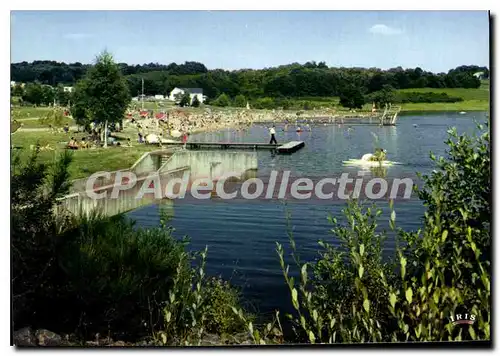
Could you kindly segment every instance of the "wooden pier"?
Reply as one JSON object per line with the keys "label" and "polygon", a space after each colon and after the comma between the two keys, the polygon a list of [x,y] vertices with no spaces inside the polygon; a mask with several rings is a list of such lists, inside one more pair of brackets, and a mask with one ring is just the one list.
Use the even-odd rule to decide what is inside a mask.
{"label": "wooden pier", "polygon": [[[247,143],[225,142],[188,142],[185,144],[187,149],[193,150],[202,149],[219,149],[223,150],[232,149],[248,149],[255,150],[260,149],[275,150],[279,153],[292,153],[304,147],[305,143],[302,141],[292,141],[282,145],[263,143]],[[170,142],[161,144],[165,146],[168,145],[176,145],[180,146],[185,145],[181,142]]]}
{"label": "wooden pier", "polygon": [[305,146],[305,145],[304,141],[292,141],[278,147],[277,148],[278,153],[287,154],[293,153],[294,152],[300,149]]}

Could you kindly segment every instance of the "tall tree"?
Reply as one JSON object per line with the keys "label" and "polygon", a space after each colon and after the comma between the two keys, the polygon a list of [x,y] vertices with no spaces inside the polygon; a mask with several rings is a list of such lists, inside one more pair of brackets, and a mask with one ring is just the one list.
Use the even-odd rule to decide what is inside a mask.
{"label": "tall tree", "polygon": [[73,118],[78,126],[86,127],[90,124],[90,120],[87,108],[87,102],[84,84],[86,84],[82,81],[79,81],[75,87],[73,92],[71,96],[71,114]]}
{"label": "tall tree", "polygon": [[104,126],[104,147],[107,147],[107,136],[108,124],[121,122],[130,103],[131,98],[126,81],[121,72],[118,65],[115,63],[111,54],[105,51],[96,57],[96,64],[88,72],[83,81],[84,99],[86,103],[86,107],[91,119]]}
{"label": "tall tree", "polygon": [[393,87],[389,85],[383,85],[382,89],[378,91],[373,93],[369,96],[369,100],[375,103],[378,108],[380,108],[387,104],[393,103],[395,99],[395,92]]}
{"label": "tall tree", "polygon": [[43,85],[42,88],[42,103],[46,105],[49,105],[54,103],[55,95],[55,91],[53,87],[49,85]]}
{"label": "tall tree", "polygon": [[365,99],[361,90],[361,88],[353,85],[348,85],[341,90],[340,99],[340,103],[342,106],[350,109],[361,108],[365,102]]}
{"label": "tall tree", "polygon": [[22,96],[23,101],[29,102],[30,103],[34,105],[40,105],[43,101],[43,91],[41,85],[38,83],[28,83],[26,86],[23,97]]}
{"label": "tall tree", "polygon": [[21,84],[16,84],[12,89],[12,94],[13,96],[22,97],[24,94],[24,89]]}
{"label": "tall tree", "polygon": [[198,98],[198,95],[195,95],[192,101],[191,106],[194,107],[198,107],[200,106],[200,102]]}
{"label": "tall tree", "polygon": [[179,104],[179,106],[183,107],[188,106],[189,106],[191,102],[191,98],[190,93],[186,91],[181,97]]}
{"label": "tall tree", "polygon": [[59,84],[57,87],[56,92],[56,99],[59,105],[64,106],[68,105],[68,103],[70,99],[70,93],[65,91],[63,85]]}

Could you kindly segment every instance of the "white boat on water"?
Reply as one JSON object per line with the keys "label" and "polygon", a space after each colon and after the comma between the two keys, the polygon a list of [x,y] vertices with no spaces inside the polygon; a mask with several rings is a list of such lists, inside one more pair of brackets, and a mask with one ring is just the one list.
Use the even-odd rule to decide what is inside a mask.
{"label": "white boat on water", "polygon": [[386,161],[367,161],[360,159],[349,159],[351,160],[343,161],[344,165],[351,166],[372,167],[381,167],[379,166],[386,167],[401,164],[398,162]]}
{"label": "white boat on water", "polygon": [[462,111],[458,113],[462,115],[465,114],[467,113],[465,111]]}
{"label": "white boat on water", "polygon": [[366,153],[368,154],[363,155],[361,159],[352,159],[345,161],[343,161],[344,165],[352,166],[371,167],[381,167],[379,166],[385,167],[400,164],[399,162],[394,162],[385,160],[383,161],[375,161],[370,159],[374,156],[370,153]]}

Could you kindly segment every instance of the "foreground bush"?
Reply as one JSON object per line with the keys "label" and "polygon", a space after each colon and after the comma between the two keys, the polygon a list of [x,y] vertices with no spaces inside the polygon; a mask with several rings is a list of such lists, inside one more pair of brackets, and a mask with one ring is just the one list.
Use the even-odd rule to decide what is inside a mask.
{"label": "foreground bush", "polygon": [[[429,176],[424,176],[424,186],[418,193],[427,208],[422,229],[415,232],[406,232],[396,229],[396,212],[391,211],[390,228],[400,237],[395,257],[385,261],[381,258],[385,232],[377,232],[377,218],[382,211],[351,201],[344,212],[349,223],[345,226],[332,219],[334,235],[342,246],[336,247],[326,242],[320,242],[320,259],[314,263],[301,263],[293,251],[292,256],[300,271],[300,281],[295,282],[285,262],[283,248],[278,243],[277,250],[285,279],[289,288],[295,313],[291,318],[294,322],[298,340],[302,342],[375,342],[410,341],[489,340],[491,303],[490,280],[491,273],[490,196],[490,144],[488,131],[473,139],[465,135],[459,137],[453,129],[450,133],[448,158],[434,159],[438,169]],[[450,316],[467,314],[475,316],[475,324],[463,327],[451,324]],[[291,236],[292,251],[296,250]]]}
{"label": "foreground bush", "polygon": [[[172,235],[172,230],[164,226],[152,229],[140,229],[122,216],[107,218],[96,215],[80,218],[62,214],[56,215],[53,208],[57,199],[67,192],[68,167],[72,157],[65,152],[52,167],[37,162],[37,151],[24,165],[16,157],[13,161],[12,192],[12,226],[11,245],[13,253],[13,323],[16,330],[26,326],[45,328],[57,332],[76,333],[87,340],[97,333],[130,340],[164,331],[169,335],[169,344],[184,340],[199,340],[204,331],[215,333],[236,332],[244,327],[231,308],[239,305],[239,296],[231,286],[218,280],[209,279],[204,273],[205,251],[200,254],[186,252],[187,240],[176,240]],[[198,264],[193,261],[201,256]]]}

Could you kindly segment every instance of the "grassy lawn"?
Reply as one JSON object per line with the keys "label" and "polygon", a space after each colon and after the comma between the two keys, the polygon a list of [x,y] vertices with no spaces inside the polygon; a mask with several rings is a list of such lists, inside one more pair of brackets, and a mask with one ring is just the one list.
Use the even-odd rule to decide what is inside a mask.
{"label": "grassy lawn", "polygon": [[464,98],[464,101],[475,100],[484,100],[489,101],[489,89],[487,88],[485,89],[481,87],[477,89],[453,88],[444,88],[440,89],[434,88],[425,88],[405,89],[401,89],[397,92],[414,92],[421,93],[426,92],[441,93],[445,93],[450,96],[459,97]]}
{"label": "grassy lawn", "polygon": [[426,92],[441,93],[445,93],[450,96],[460,97],[464,99],[464,101],[455,103],[414,103],[402,104],[402,112],[408,112],[443,111],[488,111],[490,108],[490,103],[489,99],[490,95],[489,88],[489,79],[481,82],[481,87],[477,89],[453,88],[442,88],[444,89],[429,88],[402,89],[397,91],[402,92],[417,92],[421,93]]}
{"label": "grassy lawn", "polygon": [[462,111],[488,111],[490,108],[489,101],[481,100],[466,100],[462,102],[452,103],[415,103],[401,104],[402,112],[420,112],[453,111],[459,112]]}
{"label": "grassy lawn", "polygon": [[[154,146],[141,145],[132,143],[135,147],[117,147],[111,146],[107,148],[77,150],[73,151],[73,161],[70,167],[70,171],[71,179],[83,178],[99,171],[112,171],[131,167],[144,153],[156,149]],[[11,144],[15,146],[22,146],[23,150],[13,150],[12,154],[20,153],[22,160],[30,156],[30,145],[35,145],[37,141],[43,146],[48,144],[55,150],[41,151],[39,159],[43,162],[53,162],[57,155],[64,151],[64,148],[71,135],[77,139],[81,139],[83,133],[78,134],[74,133],[69,134],[44,132],[24,132],[20,131],[11,135]]]}
{"label": "grassy lawn", "polygon": [[[23,128],[48,128],[48,125],[42,125],[42,124],[38,118],[29,118],[25,119],[19,119],[19,123],[20,122],[23,124]],[[70,126],[76,125],[75,121],[73,119],[65,117],[63,120],[63,125],[67,124]]]}
{"label": "grassy lawn", "polygon": [[[144,109],[147,110],[155,110],[157,109],[158,111],[167,109],[171,109],[176,106],[175,105],[173,101],[163,101],[154,102],[148,101],[144,101]],[[132,107],[137,107],[138,109],[142,108],[142,102],[140,101],[132,101],[131,104]],[[160,103],[164,105],[160,107]]]}
{"label": "grassy lawn", "polygon": [[53,108],[49,107],[38,107],[24,106],[20,106],[18,107],[14,107],[12,108],[13,116],[12,118],[18,119],[35,118],[43,117],[45,115]]}

